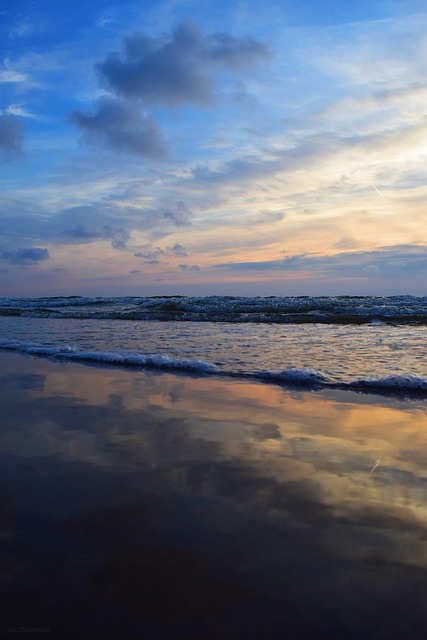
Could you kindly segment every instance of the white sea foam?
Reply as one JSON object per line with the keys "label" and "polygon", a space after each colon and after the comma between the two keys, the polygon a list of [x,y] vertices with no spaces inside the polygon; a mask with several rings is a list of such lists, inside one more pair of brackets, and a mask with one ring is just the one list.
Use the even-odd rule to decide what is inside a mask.
{"label": "white sea foam", "polygon": [[[25,341],[9,338],[0,338],[0,349],[14,351],[38,357],[120,367],[147,368],[218,375],[225,377],[258,380],[280,384],[291,387],[314,388],[329,387],[406,395],[410,393],[427,395],[427,378],[422,370],[420,374],[412,373],[389,374],[373,367],[371,361],[363,361],[365,369],[352,370],[352,375],[342,374],[341,369],[332,366],[330,353],[328,356],[328,374],[311,366],[291,367],[275,370],[273,366],[269,369],[260,370],[257,365],[258,346],[250,356],[240,357],[241,353],[237,351],[228,358],[229,352],[218,352],[218,343],[201,352],[205,359],[191,358],[191,351],[197,356],[201,345],[197,343],[189,348],[185,341],[186,352],[190,357],[182,357],[180,348],[177,348],[177,334],[173,333],[170,344],[172,353],[168,356],[156,350],[161,346],[159,341],[150,347],[148,338],[141,338],[147,351],[128,350],[119,346],[120,342],[127,345],[135,339],[131,334],[131,340],[118,340],[111,350],[105,350],[108,340],[99,341],[100,346],[97,350],[84,348],[91,342],[96,345],[98,340],[89,334],[83,340],[76,333],[74,346],[60,343],[64,337],[59,335],[57,344],[52,344],[50,335],[47,344],[33,341]],[[215,365],[209,362],[214,353],[219,362]],[[268,347],[266,353],[259,362],[268,362]],[[310,351],[308,361],[315,359],[315,354]],[[231,339],[233,345],[237,334],[233,332]],[[371,371],[378,371],[378,375],[369,375]],[[353,361],[360,365],[360,359]],[[298,356],[301,361],[301,351]]]}
{"label": "white sea foam", "polygon": [[80,351],[75,348],[68,345],[46,346],[35,343],[28,343],[15,340],[0,339],[0,348],[6,350],[11,350],[32,355],[51,357],[62,359],[73,360],[81,362],[89,362],[132,367],[144,367],[212,373],[216,371],[216,366],[196,359],[190,360],[174,358],[161,354],[152,354],[84,351]]}
{"label": "white sea foam", "polygon": [[64,354],[69,354],[74,353],[76,349],[67,345],[61,345],[53,346],[43,345],[36,343],[29,343],[11,339],[0,339],[0,349],[16,351],[33,355],[48,356],[54,356]]}
{"label": "white sea foam", "polygon": [[265,379],[269,379],[284,382],[291,384],[310,386],[310,385],[323,384],[327,383],[328,381],[327,377],[319,371],[311,368],[304,368],[290,367],[280,371],[261,371],[258,377]]}
{"label": "white sea foam", "polygon": [[155,354],[151,355],[136,353],[102,352],[78,351],[69,355],[63,354],[69,359],[84,362],[96,362],[124,366],[145,367],[176,370],[184,370],[211,373],[216,371],[215,365],[198,360],[190,360],[174,358],[161,354]]}

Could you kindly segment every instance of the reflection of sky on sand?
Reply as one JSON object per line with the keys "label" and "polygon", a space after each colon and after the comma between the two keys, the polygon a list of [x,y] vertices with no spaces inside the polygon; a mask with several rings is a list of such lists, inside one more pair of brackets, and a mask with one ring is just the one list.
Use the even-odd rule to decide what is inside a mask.
{"label": "reflection of sky on sand", "polygon": [[[90,546],[95,544],[104,561],[98,567],[114,596],[136,607],[140,597],[137,585],[122,587],[128,573],[156,572],[154,557],[169,570],[192,566],[190,581],[195,590],[207,588],[199,572],[212,577],[216,560],[233,582],[233,599],[223,583],[220,592],[228,604],[256,580],[257,602],[279,599],[272,620],[281,621],[279,594],[292,583],[292,608],[299,609],[295,599],[306,597],[319,607],[317,624],[333,624],[327,616],[327,594],[337,600],[341,616],[354,616],[358,607],[365,615],[372,597],[379,611],[411,596],[410,608],[382,627],[371,621],[378,637],[399,637],[411,620],[427,622],[420,603],[427,594],[427,586],[421,587],[419,571],[427,566],[427,415],[423,404],[345,393],[291,392],[269,385],[64,365],[2,353],[3,373],[1,377],[0,490],[2,499],[16,519],[65,518],[66,528]],[[166,591],[172,601],[184,587],[176,577],[174,586],[164,584],[144,593],[155,609]],[[193,595],[181,605],[191,613],[193,604],[201,617],[212,615]],[[203,550],[203,572],[194,556],[195,546]],[[366,622],[352,620],[358,631],[366,634]],[[14,532],[5,518],[4,531]],[[273,578],[264,584],[266,570]],[[96,588],[105,599],[104,586]],[[178,613],[170,612],[175,625]],[[399,593],[404,583],[407,595]],[[257,613],[263,621],[264,608]],[[214,598],[208,589],[206,599]]]}
{"label": "reflection of sky on sand", "polygon": [[[199,459],[202,443],[215,442],[215,456],[237,463],[240,459],[253,468],[253,472],[273,477],[281,481],[311,479],[319,486],[321,502],[344,509],[359,501],[415,509],[418,517],[427,517],[424,507],[426,489],[424,472],[426,459],[420,452],[427,451],[427,415],[424,408],[405,402],[385,402],[390,406],[372,405],[368,398],[354,394],[336,394],[334,399],[321,394],[300,392],[292,393],[274,386],[198,378],[177,377],[169,374],[144,374],[66,365],[60,367],[38,362],[38,366],[46,369],[43,388],[38,381],[27,392],[33,400],[52,397],[72,398],[78,404],[92,407],[93,420],[103,420],[102,449],[95,451],[100,442],[89,430],[56,431],[60,425],[44,419],[34,432],[33,416],[25,440],[19,439],[16,444],[35,452],[33,440],[44,436],[46,451],[85,459],[90,445],[100,462],[109,463],[108,446],[133,447],[132,456],[145,460],[154,455],[161,461]],[[169,421],[168,427],[176,440],[176,446],[162,451],[150,423]],[[122,412],[119,420],[100,415],[108,408],[114,414]],[[184,430],[186,439],[178,439]]]}

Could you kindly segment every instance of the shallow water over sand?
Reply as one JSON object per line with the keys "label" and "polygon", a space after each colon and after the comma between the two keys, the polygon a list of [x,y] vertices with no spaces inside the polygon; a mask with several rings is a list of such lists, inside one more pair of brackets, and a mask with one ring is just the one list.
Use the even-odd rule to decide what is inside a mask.
{"label": "shallow water over sand", "polygon": [[250,382],[85,367],[2,353],[1,357],[0,488],[2,587],[0,605],[4,627],[50,628],[55,637],[152,638],[326,638],[425,638],[427,583],[427,416],[425,402],[391,400],[352,392],[297,392]]}
{"label": "shallow water over sand", "polygon": [[236,375],[256,375],[264,372],[275,373],[291,368],[315,370],[332,383],[351,384],[364,379],[395,376],[398,384],[403,390],[408,386],[407,375],[420,377],[419,383],[427,390],[427,365],[425,343],[425,326],[362,325],[281,325],[246,323],[172,322],[146,321],[142,322],[121,320],[0,317],[0,339],[23,341],[24,345],[38,345],[54,349],[65,348],[98,354],[100,358],[106,355],[119,356],[124,353],[133,356],[163,356],[177,360],[195,360],[215,366],[219,371]]}

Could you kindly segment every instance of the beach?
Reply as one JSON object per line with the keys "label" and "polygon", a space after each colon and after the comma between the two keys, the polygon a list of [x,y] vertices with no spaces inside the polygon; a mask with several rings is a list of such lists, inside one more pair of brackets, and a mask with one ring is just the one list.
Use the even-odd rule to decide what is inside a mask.
{"label": "beach", "polygon": [[425,398],[398,398],[351,391],[287,389],[263,382],[226,379],[210,375],[93,366],[1,352],[0,357],[1,385],[0,470],[2,591],[1,600],[3,634],[24,630],[52,637],[201,638],[424,638],[426,625],[427,507],[427,419]]}

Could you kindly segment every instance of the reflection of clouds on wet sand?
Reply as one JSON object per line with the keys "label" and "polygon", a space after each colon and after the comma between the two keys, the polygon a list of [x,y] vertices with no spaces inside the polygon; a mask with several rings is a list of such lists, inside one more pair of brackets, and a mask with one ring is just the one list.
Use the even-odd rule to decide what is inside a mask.
{"label": "reflection of clouds on wet sand", "polygon": [[149,374],[26,361],[22,359],[31,368],[35,364],[43,373],[15,372],[16,392],[31,407],[30,411],[23,404],[24,420],[13,401],[9,417],[6,400],[0,439],[2,450],[25,455],[58,455],[66,459],[109,466],[116,464],[136,465],[155,461],[158,468],[174,468],[182,462],[227,462],[236,466],[249,466],[254,474],[270,477],[277,481],[310,481],[317,485],[320,500],[334,508],[349,508],[358,501],[416,509],[417,517],[422,517],[425,489],[423,450],[427,450],[427,418],[424,407],[408,403],[387,401],[388,406],[373,405],[363,396],[347,393],[345,401],[313,393],[292,393],[273,386],[208,379]]}
{"label": "reflection of clouds on wet sand", "polygon": [[[427,549],[427,528],[425,458],[427,447],[427,418],[424,405],[353,394],[297,393],[266,385],[65,365],[2,353],[0,456],[0,535],[5,544],[1,557],[10,584],[3,604],[19,618],[24,593],[29,593],[24,609],[29,617],[77,633],[77,621],[64,604],[67,600],[89,626],[96,625],[107,638],[124,630],[133,637],[149,634],[187,633],[191,637],[284,637],[321,637],[319,631],[347,638],[401,638],[403,632],[420,639],[425,617]],[[79,637],[90,637],[90,631],[80,630]]]}

